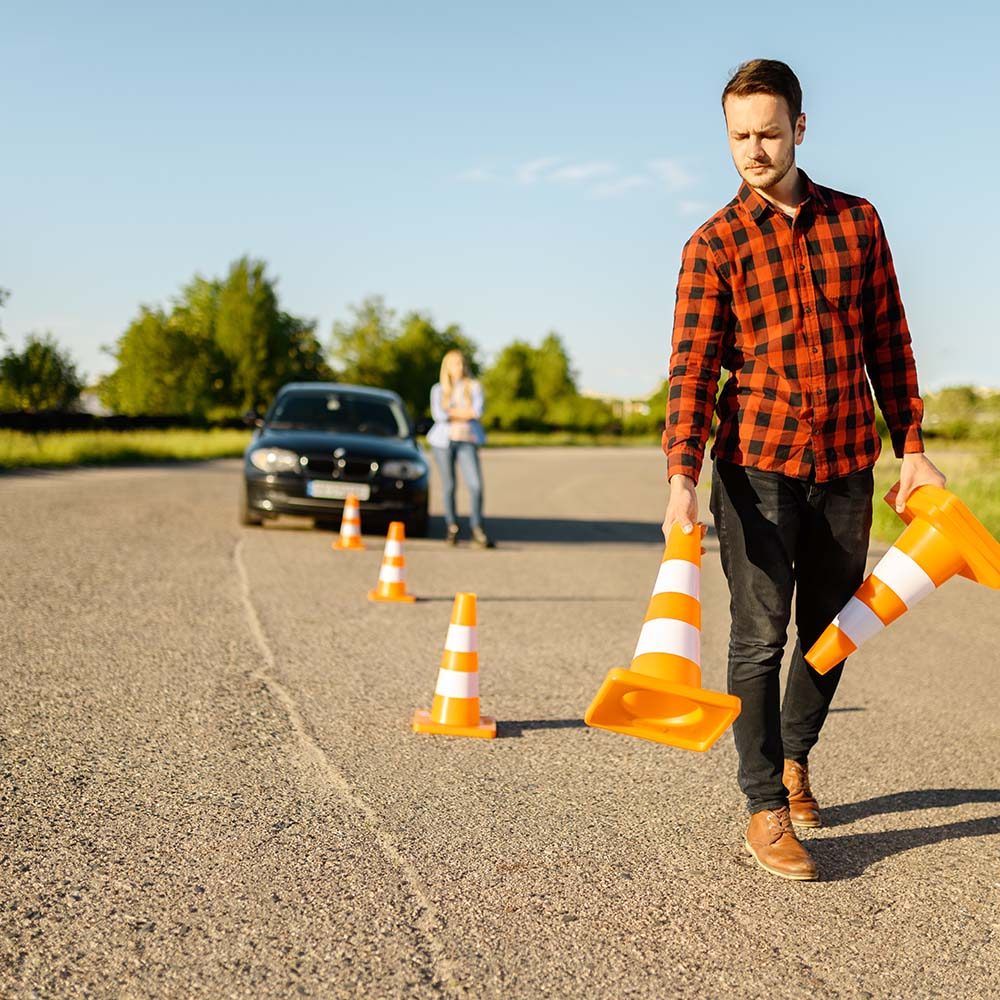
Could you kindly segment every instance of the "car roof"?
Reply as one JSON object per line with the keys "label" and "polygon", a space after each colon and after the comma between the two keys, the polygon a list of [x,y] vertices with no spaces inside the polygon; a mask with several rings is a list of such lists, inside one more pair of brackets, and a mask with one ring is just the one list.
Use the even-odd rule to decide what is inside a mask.
{"label": "car roof", "polygon": [[401,402],[400,395],[390,390],[369,386],[331,382],[293,382],[286,384],[279,389],[276,398],[290,392],[303,393],[318,393],[335,391],[340,392],[349,392],[389,401]]}

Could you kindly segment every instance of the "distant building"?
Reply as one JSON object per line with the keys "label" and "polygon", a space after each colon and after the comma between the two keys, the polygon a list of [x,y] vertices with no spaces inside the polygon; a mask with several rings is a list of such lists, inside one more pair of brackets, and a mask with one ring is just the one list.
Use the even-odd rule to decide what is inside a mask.
{"label": "distant building", "polygon": [[[623,420],[633,415],[648,416],[650,412],[648,397],[619,397],[584,389],[580,394],[585,397],[597,399],[607,404],[617,420]],[[652,392],[648,395],[653,396]]]}

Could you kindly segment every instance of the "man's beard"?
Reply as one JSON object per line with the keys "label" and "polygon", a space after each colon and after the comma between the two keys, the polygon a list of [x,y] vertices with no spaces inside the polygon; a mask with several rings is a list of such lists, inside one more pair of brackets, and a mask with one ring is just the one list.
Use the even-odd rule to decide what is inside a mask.
{"label": "man's beard", "polygon": [[794,165],[795,158],[793,149],[785,161],[769,164],[762,170],[757,171],[745,168],[739,172],[748,185],[755,189],[770,189],[780,182]]}

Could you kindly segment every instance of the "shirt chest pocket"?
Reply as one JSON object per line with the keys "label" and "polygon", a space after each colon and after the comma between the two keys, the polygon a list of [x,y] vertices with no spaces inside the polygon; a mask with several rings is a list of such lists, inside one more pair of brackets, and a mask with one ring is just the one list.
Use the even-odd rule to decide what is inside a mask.
{"label": "shirt chest pocket", "polygon": [[831,308],[841,312],[848,312],[860,307],[861,297],[866,269],[866,256],[867,248],[858,241],[853,248],[837,251],[830,255],[814,272],[819,290]]}

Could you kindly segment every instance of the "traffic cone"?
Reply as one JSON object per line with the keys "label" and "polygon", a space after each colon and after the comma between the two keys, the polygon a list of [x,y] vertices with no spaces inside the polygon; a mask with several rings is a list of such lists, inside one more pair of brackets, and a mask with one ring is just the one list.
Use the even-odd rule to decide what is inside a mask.
{"label": "traffic cone", "polygon": [[385,546],[376,589],[367,592],[370,601],[413,603],[417,597],[406,592],[406,571],[403,545],[405,538],[404,522],[395,521],[390,523]]}
{"label": "traffic cone", "polygon": [[476,595],[472,593],[457,593],[455,599],[431,710],[416,710],[412,720],[413,732],[485,738],[493,738],[497,735],[495,719],[480,715],[478,677],[478,651]]}
{"label": "traffic cone", "polygon": [[584,716],[586,724],[693,751],[707,751],[738,715],[742,706],[738,697],[701,688],[700,651],[701,608],[700,603],[701,525],[687,535],[677,523],[672,527],[630,669],[612,669]]}
{"label": "traffic cone", "polygon": [[360,510],[359,502],[356,496],[350,494],[345,500],[339,536],[332,544],[333,550],[362,550],[366,548],[361,537]]}
{"label": "traffic cone", "polygon": [[[806,655],[805,659],[820,674],[826,673],[923,598],[957,574],[994,589],[1000,589],[1000,545],[957,496],[942,488],[926,485],[917,488],[909,496],[901,516],[907,527]],[[898,482],[884,498],[894,508]]]}

